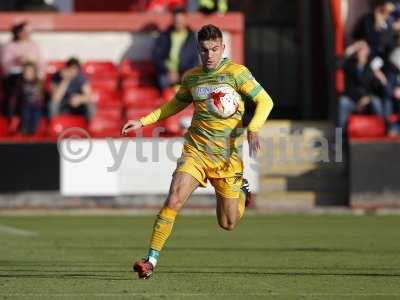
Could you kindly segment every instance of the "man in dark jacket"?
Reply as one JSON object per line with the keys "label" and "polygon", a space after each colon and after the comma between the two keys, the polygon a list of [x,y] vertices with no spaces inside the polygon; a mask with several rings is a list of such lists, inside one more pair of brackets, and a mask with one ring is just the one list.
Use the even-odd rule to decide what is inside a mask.
{"label": "man in dark jacket", "polygon": [[193,67],[199,64],[199,60],[195,33],[186,26],[186,15],[183,9],[178,9],[173,12],[174,23],[168,30],[162,33],[156,42],[153,54],[153,58],[156,68],[158,85],[161,90],[179,83],[184,72]]}
{"label": "man in dark jacket", "polygon": [[380,93],[384,88],[385,80],[382,76],[382,72],[380,69],[383,62],[369,60],[370,51],[368,45],[363,40],[355,43],[346,50],[347,54],[343,67],[345,74],[345,91],[339,100],[339,107],[338,126],[345,129],[349,115],[354,112],[363,113],[368,107],[373,113],[383,116],[383,110],[381,100],[376,95]]}
{"label": "man in dark jacket", "polygon": [[385,60],[390,52],[396,46],[396,34],[390,22],[391,15],[395,10],[395,4],[390,0],[372,0],[371,5],[372,11],[362,16],[356,25],[353,31],[352,36],[354,40],[365,40],[368,44],[370,48],[370,54],[372,58],[378,56]]}

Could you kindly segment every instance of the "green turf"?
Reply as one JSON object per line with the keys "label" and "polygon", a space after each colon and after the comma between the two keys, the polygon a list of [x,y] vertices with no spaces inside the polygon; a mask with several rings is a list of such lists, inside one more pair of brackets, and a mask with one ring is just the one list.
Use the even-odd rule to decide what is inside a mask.
{"label": "green turf", "polygon": [[[130,271],[132,261],[145,255],[153,217],[58,217],[0,217],[0,299],[154,299],[266,299],[400,299],[400,216],[247,216],[233,233],[218,229],[215,217],[179,216],[173,235],[161,256],[159,267],[152,280],[137,280]],[[30,231],[38,235],[25,235],[9,231],[9,227]]]}

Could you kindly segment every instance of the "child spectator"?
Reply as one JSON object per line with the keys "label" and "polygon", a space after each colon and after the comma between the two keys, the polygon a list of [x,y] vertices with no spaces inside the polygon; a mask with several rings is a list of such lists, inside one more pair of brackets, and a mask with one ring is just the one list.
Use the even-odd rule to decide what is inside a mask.
{"label": "child spectator", "polygon": [[23,134],[30,135],[34,134],[37,130],[42,113],[43,105],[43,99],[44,95],[42,82],[38,74],[37,67],[34,63],[28,62],[23,65],[22,74],[16,85],[15,102],[18,103],[21,109],[21,130]]}

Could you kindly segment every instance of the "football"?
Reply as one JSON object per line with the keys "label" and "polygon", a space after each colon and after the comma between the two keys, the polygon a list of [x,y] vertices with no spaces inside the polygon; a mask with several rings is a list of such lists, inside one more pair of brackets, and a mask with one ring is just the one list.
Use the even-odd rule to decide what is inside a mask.
{"label": "football", "polygon": [[239,102],[241,98],[239,94],[232,88],[227,86],[219,87],[210,93],[209,98],[207,103],[209,111],[213,114],[219,117],[224,118],[228,118],[235,114],[239,106]]}

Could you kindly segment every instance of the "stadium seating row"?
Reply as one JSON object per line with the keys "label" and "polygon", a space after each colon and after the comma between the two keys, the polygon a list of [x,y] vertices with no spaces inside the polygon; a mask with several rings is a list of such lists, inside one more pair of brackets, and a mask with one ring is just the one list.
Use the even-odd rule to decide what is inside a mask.
{"label": "stadium seating row", "polygon": [[[49,120],[45,118],[41,119],[36,134],[32,136],[26,136],[16,133],[15,129],[18,125],[19,119],[15,118],[10,122],[4,117],[0,117],[0,138],[10,140],[56,140],[61,134],[65,137],[69,137],[72,134],[77,134],[81,137],[89,137],[81,132],[72,131],[65,135],[66,129],[77,128],[83,129],[91,138],[102,138],[111,137],[116,138],[121,137],[120,132],[124,122],[128,119],[136,119],[150,112],[147,108],[142,109],[136,109],[128,110],[126,114],[126,118],[121,117],[120,112],[115,110],[109,111],[102,111],[97,113],[88,124],[83,116],[62,115]],[[184,131],[185,125],[189,124],[194,109],[189,108],[184,111],[154,125],[147,126],[140,131],[136,132],[132,132],[127,136],[134,137],[172,137],[181,136]]]}
{"label": "stadium seating row", "polygon": [[[27,137],[17,133],[19,118],[15,117],[11,120],[0,118],[0,138],[19,140],[34,139],[49,139],[54,140],[67,129],[76,127],[84,129],[94,138],[119,137],[121,128],[127,119],[137,119],[153,110],[173,97],[174,89],[166,90],[161,94],[154,84],[155,70],[153,65],[150,61],[133,62],[129,60],[123,60],[118,67],[109,61],[87,61],[82,66],[83,73],[88,77],[93,94],[93,100],[96,105],[96,114],[88,124],[83,117],[63,115],[49,120],[42,118],[36,134],[32,137]],[[193,107],[189,107],[181,113],[153,126],[149,126],[136,133],[131,133],[130,136],[141,136],[146,137],[159,136],[181,136],[190,121],[193,111]],[[65,61],[49,61],[47,65],[45,87],[50,87],[51,77],[65,65]],[[156,130],[157,126],[162,128]]]}

